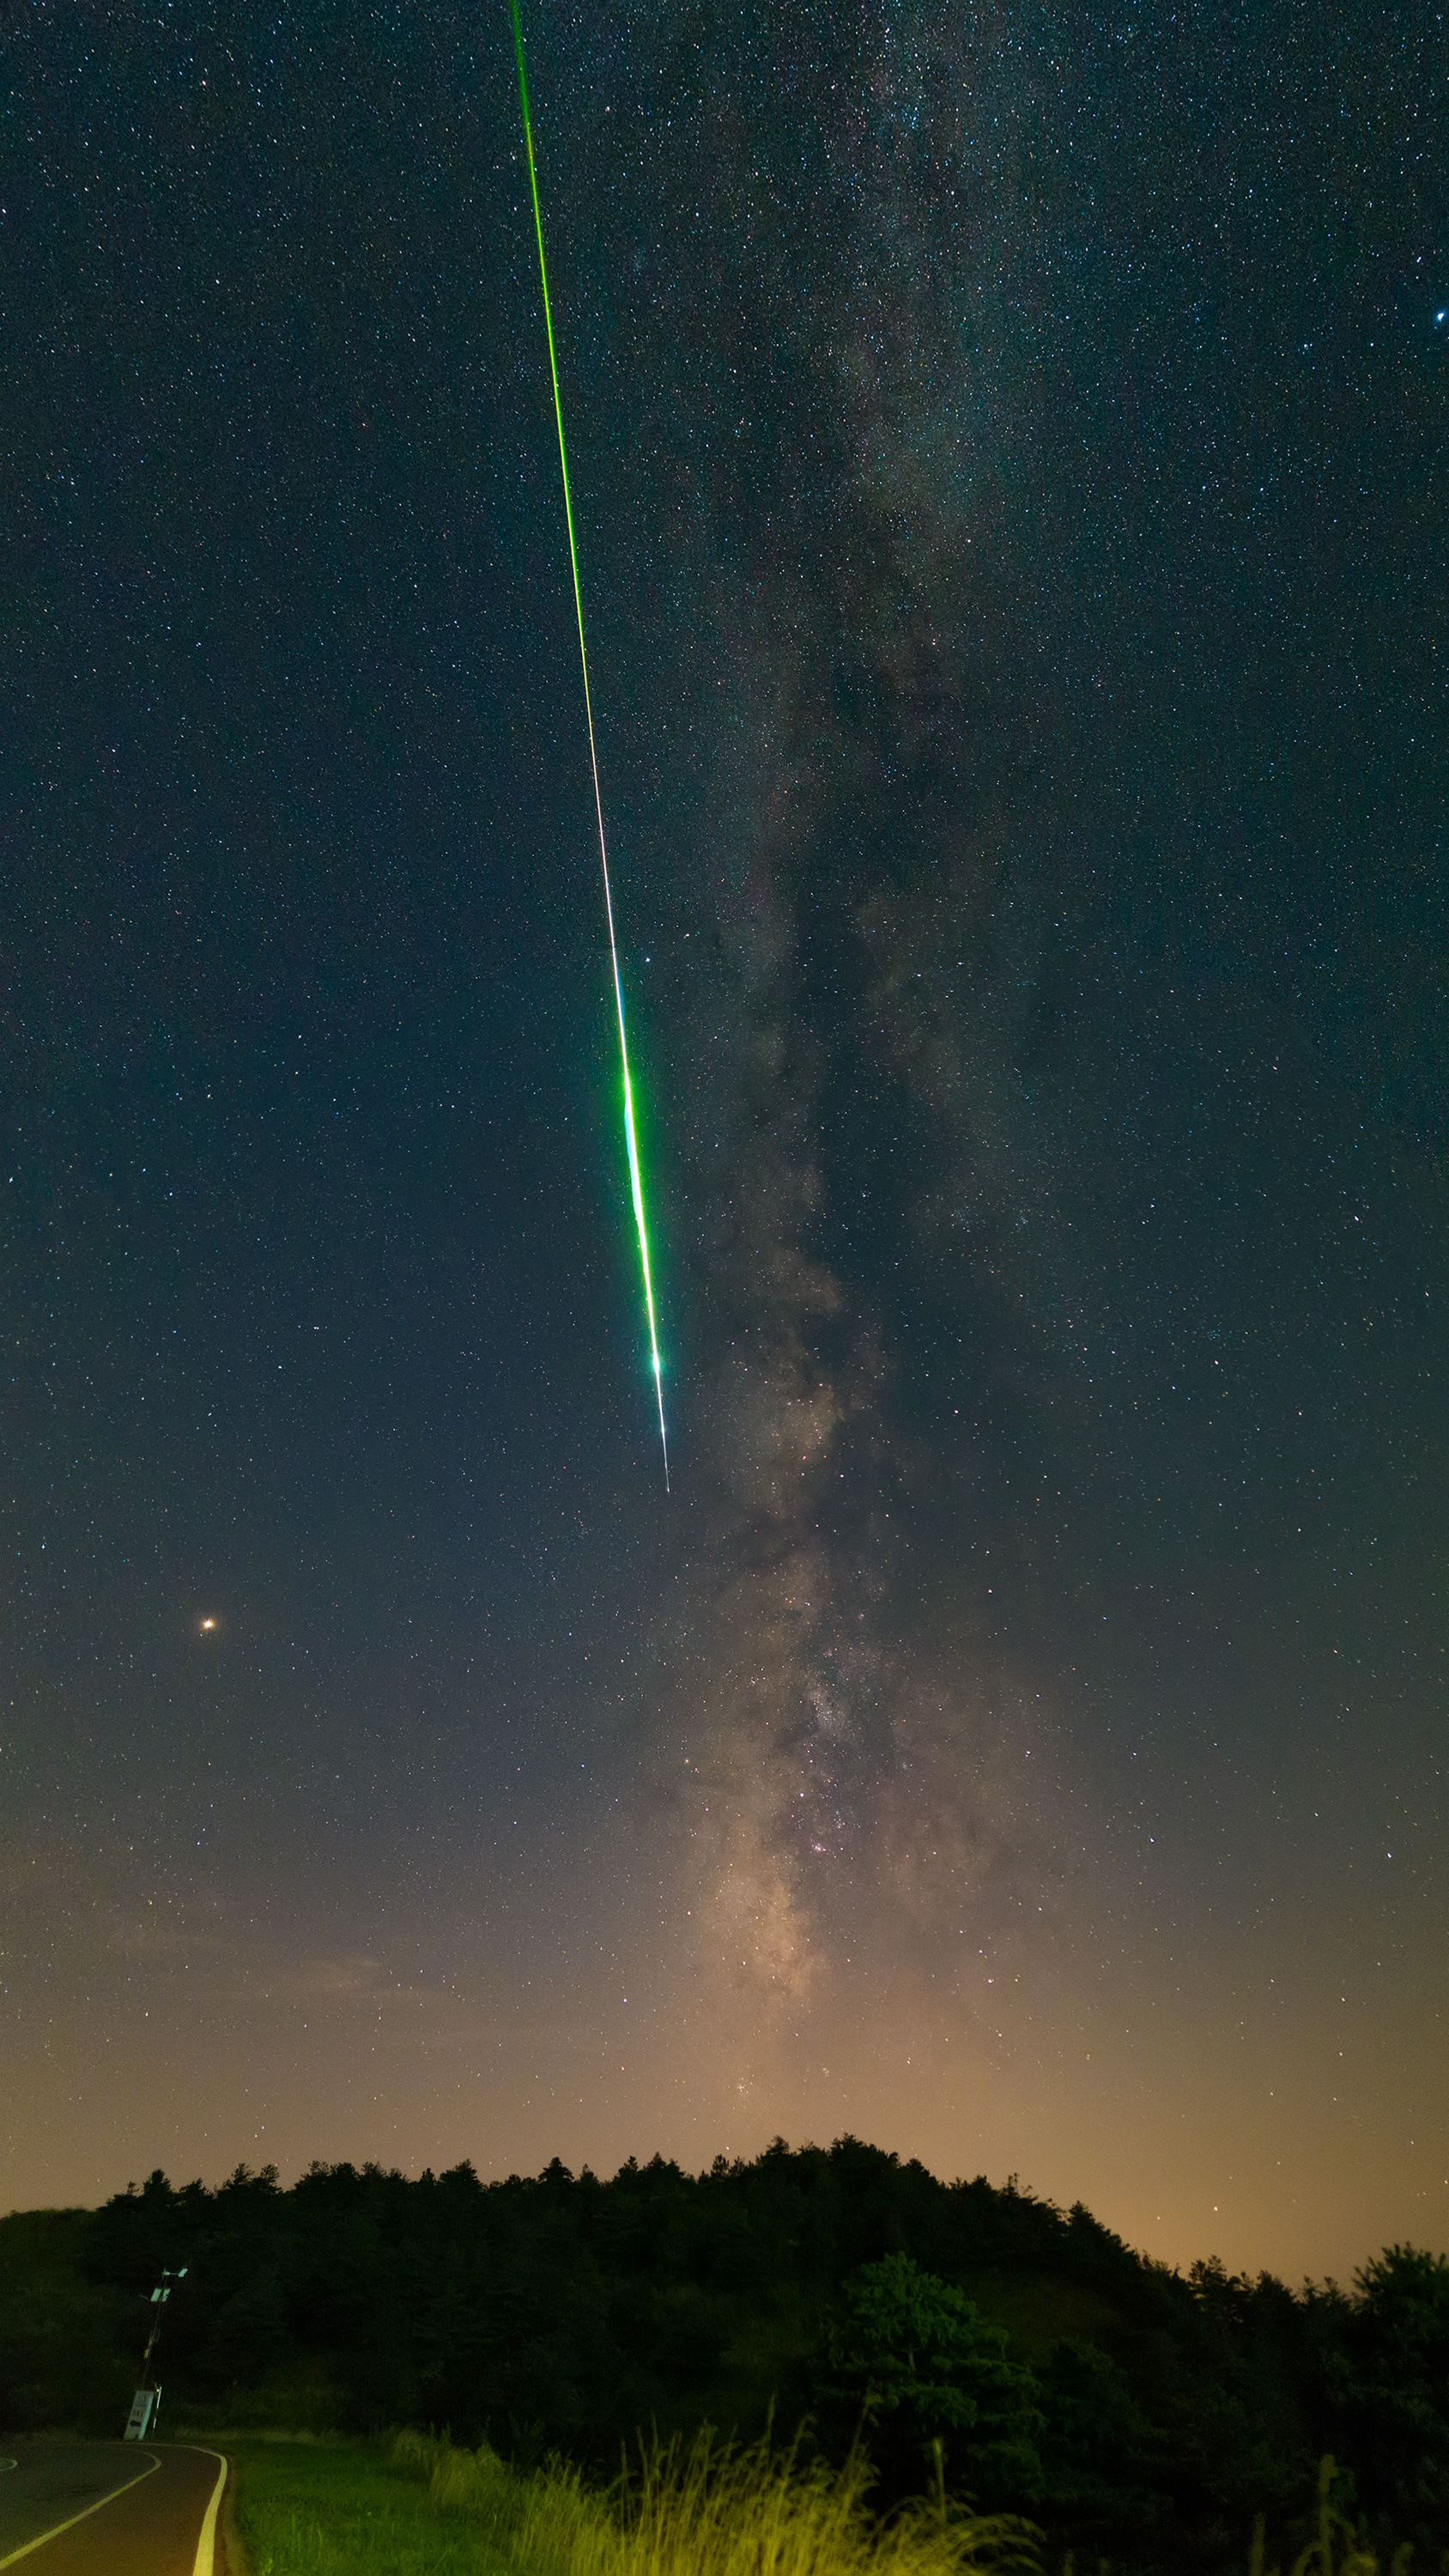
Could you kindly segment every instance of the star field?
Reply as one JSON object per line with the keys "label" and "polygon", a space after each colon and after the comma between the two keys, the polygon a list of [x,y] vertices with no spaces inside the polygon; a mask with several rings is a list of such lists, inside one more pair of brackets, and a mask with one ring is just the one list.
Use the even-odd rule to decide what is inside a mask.
{"label": "star field", "polygon": [[1345,2273],[1387,2240],[1449,2243],[1443,2039],[1446,915],[1442,830],[1448,241],[1438,19],[887,6],[869,12],[549,9],[525,23],[662,1341],[674,1493],[663,1495],[635,1272],[571,590],[506,11],[29,11],[6,29],[6,686],[0,1675],[7,2205],[98,2198],[136,2174],[343,2156],[496,2172],[863,2134],[948,2174],[1011,2171],[1165,2257]]}

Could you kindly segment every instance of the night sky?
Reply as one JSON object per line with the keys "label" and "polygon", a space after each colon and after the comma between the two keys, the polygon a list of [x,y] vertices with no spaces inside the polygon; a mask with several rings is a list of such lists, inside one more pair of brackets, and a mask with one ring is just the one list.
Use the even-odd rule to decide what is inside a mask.
{"label": "night sky", "polygon": [[1449,880],[1445,869],[1449,209],[1445,24],[1433,8],[872,6],[533,5],[525,24],[661,1326],[674,1491],[664,1495],[631,1209],[569,568],[507,8],[36,2],[3,29],[3,302],[0,1454],[0,2206],[95,2200],[139,2177],[344,2158],[495,2173],[859,2136],[1092,2209],[1153,2254],[1344,2276],[1390,2238],[1448,2247]]}

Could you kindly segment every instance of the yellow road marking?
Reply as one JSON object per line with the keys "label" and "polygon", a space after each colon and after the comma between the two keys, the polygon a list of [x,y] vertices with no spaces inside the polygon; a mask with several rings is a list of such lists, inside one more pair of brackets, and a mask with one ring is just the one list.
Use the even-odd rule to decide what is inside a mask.
{"label": "yellow road marking", "polygon": [[0,2570],[8,2568],[64,2532],[90,2516],[158,2470],[161,2464],[159,2457],[152,2456],[148,2467],[78,2513],[60,2522],[0,2560]]}
{"label": "yellow road marking", "polygon": [[192,2576],[214,2576],[215,2529],[218,2511],[227,2476],[228,2463],[224,2455],[198,2450],[198,2456],[218,2458],[220,2464],[219,2475],[211,2495],[201,2528]]}

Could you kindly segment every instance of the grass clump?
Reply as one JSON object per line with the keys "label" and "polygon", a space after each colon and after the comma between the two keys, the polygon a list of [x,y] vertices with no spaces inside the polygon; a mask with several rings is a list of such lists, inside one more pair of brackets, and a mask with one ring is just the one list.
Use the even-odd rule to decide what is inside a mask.
{"label": "grass clump", "polygon": [[[1316,2535],[1292,2562],[1292,2576],[1380,2576],[1381,2554],[1370,2546],[1362,2528],[1356,2527],[1334,2499],[1341,2475],[1332,2454],[1324,2454],[1318,2465]],[[1249,2553],[1249,2576],[1265,2576],[1265,2517],[1260,2513],[1255,2519]],[[1394,2549],[1388,2561],[1388,2576],[1410,2576],[1413,2546],[1404,2542]],[[1449,2572],[1449,2553],[1444,2554],[1443,2566]],[[1277,2565],[1266,2576],[1281,2576]]]}
{"label": "grass clump", "polygon": [[246,2438],[226,2445],[237,2471],[237,2519],[250,2576],[513,2576],[515,2561],[497,2551],[485,2527],[441,2514],[419,2478],[416,2461],[389,2458],[377,2444],[361,2441],[301,2445]]}
{"label": "grass clump", "polygon": [[[885,2518],[871,2511],[872,2467],[858,2452],[839,2471],[791,2446],[721,2444],[707,2429],[694,2440],[647,2444],[607,2491],[590,2488],[576,2469],[557,2459],[525,2475],[484,2445],[473,2451],[414,2431],[400,2432],[389,2443],[283,2444],[246,2440],[237,2446],[240,2526],[254,2576],[559,2576],[1041,2576],[1040,2533],[1016,2516],[981,2516],[947,2496],[938,2445],[933,2492]],[[1347,2491],[1331,2456],[1320,2464],[1312,2540],[1269,2569],[1261,2516],[1247,2552],[1248,2576],[1411,2576],[1409,2548],[1376,2553],[1339,2498]]]}
{"label": "grass clump", "polygon": [[606,2494],[588,2489],[576,2471],[559,2461],[526,2478],[508,2469],[485,2445],[474,2453],[406,2434],[394,2441],[392,2459],[427,2479],[430,2500],[441,2515],[467,2518],[521,2576],[1014,2576],[1037,2568],[1036,2532],[1015,2517],[976,2515],[947,2498],[938,2463],[937,2492],[882,2521],[870,2512],[871,2467],[858,2452],[837,2472],[820,2460],[802,2462],[797,2447],[721,2445],[707,2429],[692,2442],[652,2443]]}

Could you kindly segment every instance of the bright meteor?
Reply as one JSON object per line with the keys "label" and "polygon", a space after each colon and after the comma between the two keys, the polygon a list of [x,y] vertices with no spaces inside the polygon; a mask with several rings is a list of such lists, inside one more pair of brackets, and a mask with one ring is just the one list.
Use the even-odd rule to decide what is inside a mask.
{"label": "bright meteor", "polygon": [[543,307],[549,355],[580,650],[584,697],[621,1053],[624,1123],[633,1208],[637,1227],[667,1491],[669,1486],[667,1444],[662,1397],[662,1377],[626,1037],[625,1016],[602,807],[577,554],[558,373],[518,0],[510,0],[524,133],[537,240]]}

